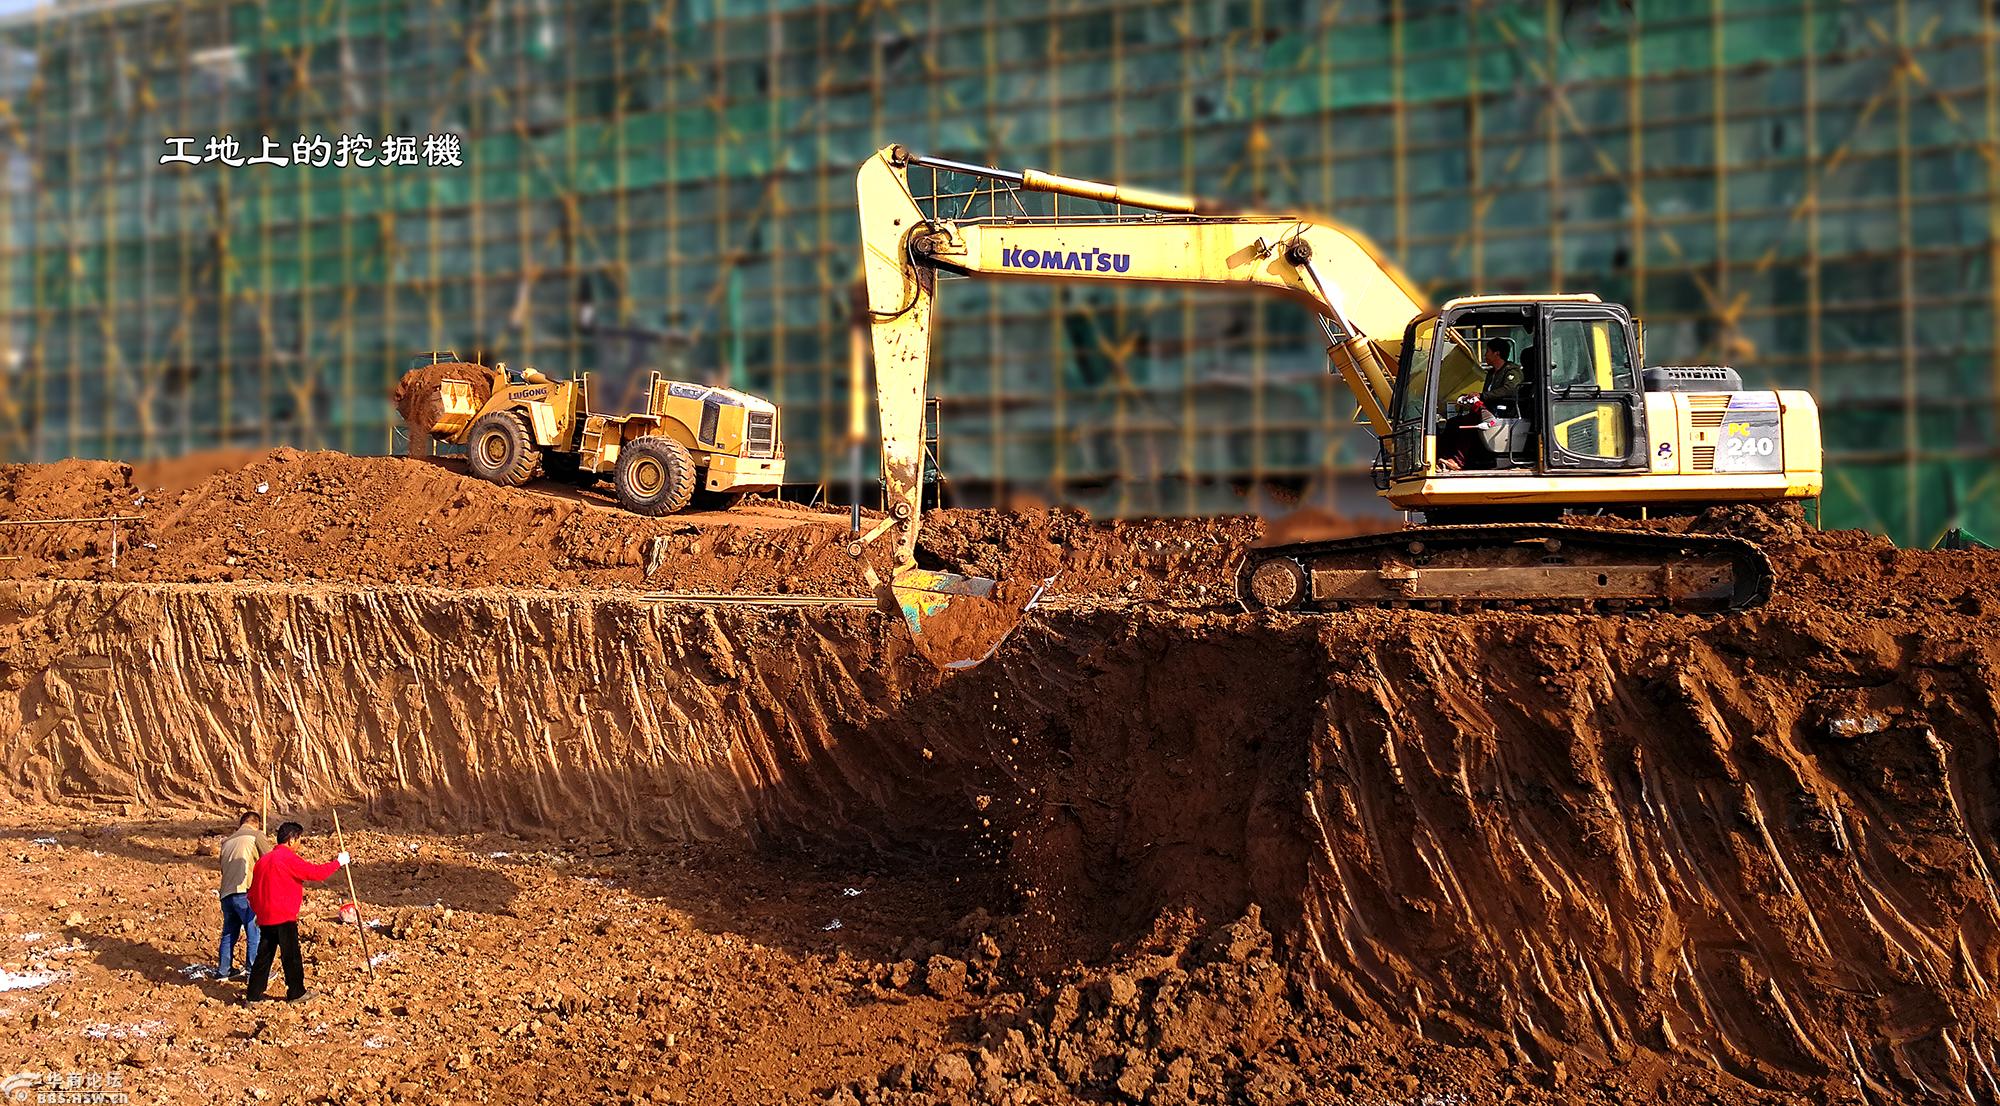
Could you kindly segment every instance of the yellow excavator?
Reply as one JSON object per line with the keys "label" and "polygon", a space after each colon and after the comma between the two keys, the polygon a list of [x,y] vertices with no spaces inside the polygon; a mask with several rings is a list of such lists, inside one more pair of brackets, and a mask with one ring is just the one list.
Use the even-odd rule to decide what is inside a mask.
{"label": "yellow excavator", "polygon": [[[923,413],[937,286],[941,276],[1260,289],[1295,301],[1319,317],[1331,361],[1380,445],[1373,475],[1391,505],[1423,515],[1423,524],[1387,534],[1245,550],[1237,575],[1238,598],[1250,609],[1335,609],[1374,606],[1723,610],[1755,605],[1768,596],[1773,569],[1755,543],[1731,536],[1562,523],[1565,513],[1666,514],[1716,505],[1816,498],[1823,488],[1818,410],[1807,392],[1745,390],[1731,368],[1644,368],[1642,331],[1626,309],[1588,294],[1466,296],[1432,307],[1405,274],[1358,232],[1321,218],[1245,211],[1188,197],[1025,170],[1017,172],[916,154],[892,144],[860,167],[857,184],[888,517],[849,546],[856,557],[885,533],[896,532],[895,568],[887,589],[914,629],[957,595],[992,595],[994,581],[919,569],[916,559],[922,488]],[[928,174],[928,187],[912,192],[911,173]]]}

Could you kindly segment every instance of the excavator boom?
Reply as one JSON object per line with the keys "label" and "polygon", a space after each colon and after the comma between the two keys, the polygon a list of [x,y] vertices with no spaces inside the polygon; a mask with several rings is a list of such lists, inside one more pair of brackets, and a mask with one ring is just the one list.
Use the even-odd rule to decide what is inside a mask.
{"label": "excavator boom", "polygon": [[[1429,306],[1411,280],[1358,232],[1329,221],[1239,211],[1189,197],[1076,179],[1030,169],[1017,173],[913,154],[891,145],[867,160],[857,175],[868,305],[882,440],[882,466],[892,524],[900,526],[898,565],[913,565],[922,475],[922,420],[938,273],[1045,281],[1066,279],[1263,289],[1299,303],[1320,317],[1334,365],[1356,397],[1360,413],[1379,437],[1388,435],[1394,368],[1405,325]],[[989,179],[1000,185],[1162,213],[1124,216],[992,214],[948,220],[931,219],[911,190],[907,176],[914,167]]]}

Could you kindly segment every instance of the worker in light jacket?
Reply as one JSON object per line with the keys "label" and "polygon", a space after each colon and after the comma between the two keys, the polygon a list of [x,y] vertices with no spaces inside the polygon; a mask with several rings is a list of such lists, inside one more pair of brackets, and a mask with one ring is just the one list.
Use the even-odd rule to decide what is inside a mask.
{"label": "worker in light jacket", "polygon": [[259,927],[261,940],[247,985],[246,1001],[263,1000],[274,957],[282,953],[288,1002],[308,998],[297,926],[306,882],[323,882],[349,863],[349,854],[342,850],[333,861],[315,865],[302,860],[291,847],[304,834],[302,825],[288,821],[277,828],[277,845],[255,863],[248,896]]}
{"label": "worker in light jacket", "polygon": [[221,843],[219,854],[221,879],[218,891],[223,924],[219,945],[217,979],[234,979],[243,973],[234,967],[234,955],[239,931],[246,936],[243,959],[246,970],[255,963],[260,944],[260,934],[249,900],[248,893],[255,863],[273,847],[264,835],[262,818],[258,813],[246,811],[240,815],[238,829]]}

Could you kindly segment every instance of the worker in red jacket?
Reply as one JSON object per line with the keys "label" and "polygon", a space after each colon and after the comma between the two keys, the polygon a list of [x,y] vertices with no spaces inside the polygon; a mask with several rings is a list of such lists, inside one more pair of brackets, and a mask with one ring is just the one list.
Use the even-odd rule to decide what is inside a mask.
{"label": "worker in red jacket", "polygon": [[288,1001],[298,1001],[307,997],[297,925],[306,882],[323,882],[349,863],[349,855],[342,850],[333,861],[317,865],[306,862],[293,851],[292,844],[303,835],[303,827],[297,822],[285,822],[276,832],[277,845],[255,862],[248,895],[262,937],[247,985],[246,1002],[264,999],[274,957],[282,951]]}

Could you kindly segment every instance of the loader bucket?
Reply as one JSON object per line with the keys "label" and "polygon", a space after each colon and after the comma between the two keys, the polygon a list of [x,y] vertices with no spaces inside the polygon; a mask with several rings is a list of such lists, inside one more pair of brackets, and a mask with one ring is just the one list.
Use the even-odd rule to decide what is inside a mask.
{"label": "loader bucket", "polygon": [[887,603],[902,617],[921,653],[939,667],[957,671],[971,668],[988,660],[1019,624],[1025,611],[1034,607],[1055,577],[1038,582],[1019,602],[1009,594],[1011,590],[993,579],[910,567],[897,574],[888,587]]}
{"label": "loader bucket", "polygon": [[440,395],[439,414],[431,429],[432,433],[447,436],[455,435],[465,427],[478,412],[480,404],[470,383],[455,379],[445,379],[439,383]]}

